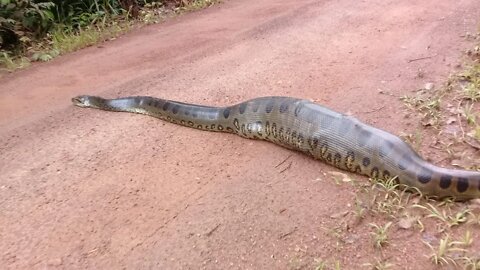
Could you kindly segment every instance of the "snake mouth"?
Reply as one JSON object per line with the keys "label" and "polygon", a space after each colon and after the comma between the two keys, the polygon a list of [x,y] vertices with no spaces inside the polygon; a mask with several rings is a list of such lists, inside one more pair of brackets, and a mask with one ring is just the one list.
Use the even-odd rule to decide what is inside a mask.
{"label": "snake mouth", "polygon": [[83,107],[88,107],[89,105],[88,98],[89,97],[81,95],[83,96],[78,96],[74,97],[71,99],[72,103],[76,106]]}

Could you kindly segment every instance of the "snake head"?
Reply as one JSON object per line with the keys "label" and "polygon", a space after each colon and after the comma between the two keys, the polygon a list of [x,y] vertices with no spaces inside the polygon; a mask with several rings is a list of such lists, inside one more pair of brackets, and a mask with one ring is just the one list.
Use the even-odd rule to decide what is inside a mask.
{"label": "snake head", "polygon": [[99,98],[97,97],[86,95],[81,95],[73,98],[72,97],[72,101],[75,106],[84,107],[98,108]]}

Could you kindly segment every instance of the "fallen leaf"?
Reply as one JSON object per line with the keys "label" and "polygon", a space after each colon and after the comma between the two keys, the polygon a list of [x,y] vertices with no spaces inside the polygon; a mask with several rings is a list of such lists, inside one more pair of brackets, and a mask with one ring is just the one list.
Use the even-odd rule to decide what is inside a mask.
{"label": "fallen leaf", "polygon": [[350,212],[348,211],[343,211],[345,212],[341,212],[330,215],[330,218],[335,219],[340,218],[345,216]]}
{"label": "fallen leaf", "polygon": [[458,167],[465,169],[469,169],[475,166],[476,164],[477,163],[473,160],[467,157],[462,158],[464,159],[458,159],[452,160],[451,164]]}
{"label": "fallen leaf", "polygon": [[341,179],[342,182],[351,182],[352,180],[349,176],[343,173],[334,171],[330,171],[332,172],[328,172],[333,176],[334,176],[335,180]]}

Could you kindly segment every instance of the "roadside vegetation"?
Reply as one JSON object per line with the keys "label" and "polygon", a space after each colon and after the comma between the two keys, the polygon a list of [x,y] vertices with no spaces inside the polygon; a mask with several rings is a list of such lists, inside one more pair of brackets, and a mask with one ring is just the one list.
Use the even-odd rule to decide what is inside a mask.
{"label": "roadside vegetation", "polygon": [[[384,223],[371,224],[373,245],[378,249],[388,248],[391,242],[388,237],[392,230],[408,230],[417,231],[417,240],[423,243],[426,251],[424,255],[436,268],[457,269],[480,269],[480,256],[479,247],[474,240],[480,238],[480,200],[476,199],[469,202],[455,202],[449,199],[438,201],[423,196],[418,192],[403,192],[407,187],[401,187],[394,181],[379,182],[372,179],[379,193],[371,198],[359,195],[356,204],[365,206],[355,213],[360,218],[365,217],[367,212],[383,216]],[[442,162],[455,168],[480,171],[479,155],[480,148],[480,34],[467,36],[478,44],[466,52],[460,71],[450,76],[443,85],[435,89],[428,84],[413,95],[401,97],[409,111],[420,116],[424,134],[405,134],[405,139],[411,143],[414,148],[431,147],[442,152],[444,158]],[[374,269],[384,269],[397,268],[385,257],[381,256],[367,265]],[[435,138],[421,142],[422,137]]]}
{"label": "roadside vegetation", "polygon": [[[335,253],[340,257],[323,257],[315,258],[298,256],[291,259],[290,269],[345,269],[342,265],[345,259],[342,254],[352,253],[353,239],[363,231],[369,234],[360,241],[370,240],[371,256],[360,259],[364,262],[359,269],[403,269],[405,259],[407,265],[418,264],[419,269],[424,265],[431,265],[430,269],[460,269],[475,270],[480,269],[480,244],[474,239],[480,239],[480,199],[463,202],[456,202],[450,199],[437,200],[424,196],[420,192],[399,184],[394,179],[384,180],[373,179],[368,183],[343,173],[335,171],[330,173],[332,179],[336,184],[348,186],[354,195],[347,211],[335,213],[331,216],[338,225],[333,228],[325,228],[329,246],[334,246]],[[459,71],[449,77],[443,85],[435,89],[429,84],[410,95],[401,97],[405,105],[405,111],[420,120],[419,127],[415,134],[406,134],[402,137],[418,150],[433,149],[443,157],[441,165],[457,168],[480,171],[480,35],[467,37],[474,39],[478,45],[467,51]],[[413,258],[412,250],[423,250]],[[419,256],[424,261],[418,261]]]}
{"label": "roadside vegetation", "polygon": [[59,55],[76,50],[104,41],[113,39],[135,27],[143,25],[161,22],[167,17],[207,7],[219,2],[218,0],[165,0],[161,1],[141,0],[89,0],[85,1],[73,0],[66,1],[54,0],[47,1],[37,0],[0,0],[0,70],[6,70],[10,71],[27,66],[33,61],[48,61]]}

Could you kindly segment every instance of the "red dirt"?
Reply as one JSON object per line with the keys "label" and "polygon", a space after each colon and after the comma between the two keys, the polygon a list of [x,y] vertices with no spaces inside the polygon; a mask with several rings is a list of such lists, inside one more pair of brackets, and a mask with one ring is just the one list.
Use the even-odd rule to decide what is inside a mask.
{"label": "red dirt", "polygon": [[[404,118],[404,104],[397,98],[430,82],[440,84],[461,60],[462,51],[471,46],[461,34],[475,31],[480,12],[480,0],[449,1],[427,0],[394,1],[232,0],[212,8],[171,19],[162,24],[149,26],[97,47],[88,48],[0,78],[0,264],[9,269],[79,268],[100,269],[278,269],[313,268],[315,258],[340,261],[343,269],[352,269],[381,256],[372,246],[368,223],[348,229],[345,243],[339,245],[331,230],[341,222],[334,215],[352,209],[354,202],[353,187],[335,184],[326,173],[335,169],[302,155],[265,142],[251,141],[227,134],[213,134],[185,128],[144,116],[82,109],[71,105],[70,98],[81,93],[106,96],[149,95],[193,103],[224,105],[259,96],[282,95],[313,99],[331,108],[352,114],[366,122],[396,134],[414,132],[418,127],[418,118]],[[435,269],[424,255],[429,252],[416,233],[395,230],[395,244],[385,248],[384,255],[400,269]],[[429,152],[429,159],[438,160],[436,152]],[[419,68],[426,74],[422,79],[417,76]],[[421,57],[429,58],[408,62]]]}

